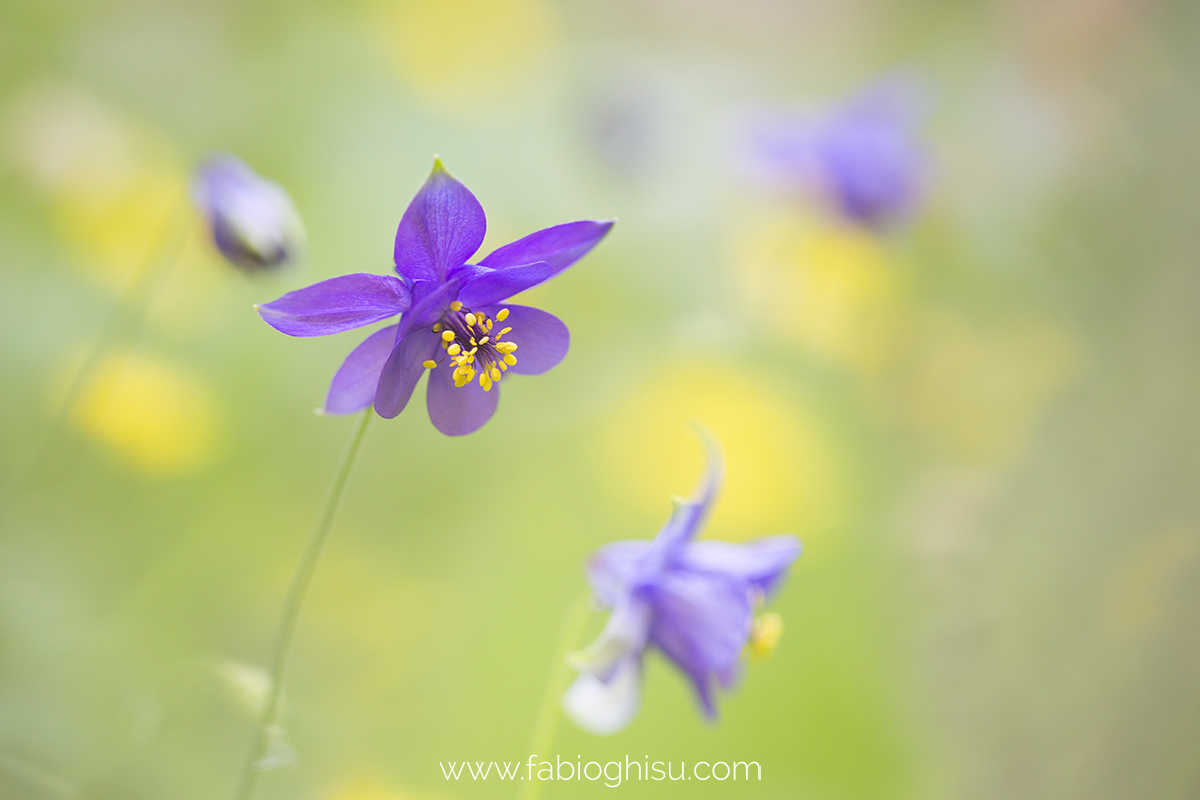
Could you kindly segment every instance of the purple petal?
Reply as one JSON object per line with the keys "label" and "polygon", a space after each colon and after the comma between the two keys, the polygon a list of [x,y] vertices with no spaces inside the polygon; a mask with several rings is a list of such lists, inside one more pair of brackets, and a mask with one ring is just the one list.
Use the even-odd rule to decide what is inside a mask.
{"label": "purple petal", "polygon": [[395,335],[398,325],[391,325],[372,334],[349,354],[333,378],[324,407],[324,414],[350,414],[366,408],[374,401],[381,371],[394,346]]}
{"label": "purple petal", "polygon": [[548,262],[552,268],[551,276],[562,271],[584,256],[606,235],[613,225],[614,221],[576,221],[540,230],[494,251],[478,263],[484,266],[498,268],[508,268],[540,261]]}
{"label": "purple petal", "polygon": [[749,636],[753,617],[751,600],[744,583],[716,574],[685,571],[673,571],[662,576],[651,591],[654,614],[650,632],[650,640],[691,677],[706,713],[711,717],[714,711],[711,694],[712,678],[717,676],[731,680],[736,673],[736,665]]}
{"label": "purple petal", "polygon": [[676,564],[679,568],[705,572],[719,573],[743,581],[767,594],[772,594],[789,567],[801,553],[801,542],[794,536],[782,535],[762,539],[744,544],[716,541],[691,542],[682,551]]}
{"label": "purple petal", "polygon": [[437,351],[440,337],[426,327],[410,333],[394,345],[382,368],[374,398],[376,412],[382,417],[390,419],[395,417],[404,409],[418,381],[425,370],[423,362],[433,358]]}
{"label": "purple petal", "polygon": [[394,257],[397,273],[412,280],[444,280],[450,271],[466,262],[478,249],[484,238],[486,230],[486,218],[480,203],[466,187],[447,173],[439,158],[435,162],[431,174],[407,208],[400,223],[395,240]]}
{"label": "purple petal", "polygon": [[431,420],[437,429],[445,435],[454,436],[469,434],[483,426],[496,411],[499,398],[499,385],[493,385],[490,391],[485,392],[476,380],[462,387],[455,387],[452,376],[454,369],[448,361],[431,371],[427,392],[427,406]]}
{"label": "purple petal", "polygon": [[396,277],[357,273],[333,278],[287,294],[271,303],[255,306],[258,313],[269,325],[286,334],[299,337],[322,336],[363,326],[397,315],[409,308],[411,297],[408,287]]}
{"label": "purple petal", "polygon": [[536,308],[516,305],[494,305],[479,309],[493,319],[502,308],[507,308],[510,312],[505,321],[494,323],[502,328],[511,327],[513,331],[504,335],[505,339],[517,344],[518,348],[514,354],[518,363],[509,367],[509,372],[526,375],[541,374],[556,366],[565,356],[569,348],[570,334],[566,325],[553,315]]}
{"label": "purple petal", "polygon": [[412,306],[402,319],[398,338],[405,336],[409,331],[431,325],[441,317],[445,309],[455,298],[460,284],[457,278],[452,278],[446,282],[432,281],[415,281],[412,286]]}
{"label": "purple petal", "polygon": [[627,540],[610,543],[599,549],[589,560],[587,566],[588,579],[599,598],[607,605],[614,605],[620,597],[628,592],[642,561],[650,550],[651,542],[647,540]]}
{"label": "purple petal", "polygon": [[474,268],[475,277],[471,278],[463,287],[457,298],[467,306],[473,308],[499,302],[542,282],[554,274],[554,270],[548,262],[543,261],[502,269]]}

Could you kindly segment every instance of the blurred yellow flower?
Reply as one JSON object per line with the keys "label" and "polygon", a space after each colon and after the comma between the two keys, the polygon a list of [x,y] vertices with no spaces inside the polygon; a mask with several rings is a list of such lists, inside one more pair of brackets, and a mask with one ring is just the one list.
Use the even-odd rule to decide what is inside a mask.
{"label": "blurred yellow flower", "polygon": [[821,358],[856,369],[874,369],[893,351],[905,293],[903,277],[875,236],[859,228],[815,226],[789,209],[785,212],[765,212],[735,229],[728,247],[746,313],[767,328],[771,336],[804,349]]}
{"label": "blurred yellow flower", "polygon": [[[793,531],[808,543],[810,536],[837,526],[845,517],[849,502],[845,471],[820,421],[809,413],[796,398],[785,395],[767,379],[735,365],[682,365],[639,385],[639,389],[618,406],[598,445],[603,483],[640,521],[665,521],[669,508],[663,499],[673,494],[687,495],[702,469],[702,454],[688,428],[688,419],[697,418],[710,427],[722,443],[727,455],[727,479],[707,530],[715,539],[736,540]],[[656,531],[646,529],[647,539]]]}
{"label": "blurred yellow flower", "polygon": [[919,337],[910,358],[897,363],[897,376],[909,421],[932,437],[937,446],[952,455],[972,462],[1003,466],[1025,454],[1040,416],[1052,400],[1073,380],[1078,371],[1080,355],[1076,339],[1065,330],[1049,322],[1030,319],[1010,321],[989,330],[975,329],[962,318],[947,311],[928,311],[921,317]]}
{"label": "blurred yellow flower", "polygon": [[401,77],[434,106],[447,110],[473,112],[479,104],[495,105],[512,99],[542,67],[559,38],[558,23],[550,5],[543,0],[403,0],[378,3],[371,25]]}
{"label": "blurred yellow flower", "polygon": [[209,463],[215,453],[219,427],[215,399],[201,379],[183,367],[143,354],[127,356],[111,355],[96,368],[94,377],[82,391],[71,411],[71,422],[137,469],[151,474],[174,475],[194,471]]}
{"label": "blurred yellow flower", "polygon": [[14,104],[10,156],[27,176],[46,192],[52,204],[52,217],[66,244],[75,252],[77,265],[99,281],[118,288],[160,242],[163,233],[186,198],[187,175],[171,146],[160,136],[118,116],[81,90],[59,86],[38,86],[26,91]]}

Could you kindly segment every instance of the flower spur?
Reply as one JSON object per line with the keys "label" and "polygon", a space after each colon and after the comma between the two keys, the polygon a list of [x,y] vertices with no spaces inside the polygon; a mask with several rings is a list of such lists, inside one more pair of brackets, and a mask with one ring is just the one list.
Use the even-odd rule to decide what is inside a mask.
{"label": "flower spur", "polygon": [[598,601],[613,610],[604,630],[590,646],[568,656],[569,663],[581,673],[563,697],[564,710],[582,727],[596,734],[616,733],[634,718],[639,707],[643,653],[655,646],[690,678],[705,716],[715,718],[715,685],[730,689],[738,678],[744,654],[761,655],[771,650],[782,627],[778,615],[767,614],[755,621],[755,608],[778,589],[792,562],[801,554],[800,541],[792,535],[773,536],[744,544],[715,541],[693,541],[704,523],[723,478],[723,461],[719,445],[711,433],[699,425],[695,426],[707,450],[707,469],[692,499],[673,498],[674,512],[654,540],[616,541],[600,549],[588,562],[588,577]]}
{"label": "flower spur", "polygon": [[559,363],[569,348],[569,330],[558,318],[540,309],[501,302],[564,271],[591,250],[612,229],[612,221],[578,221],[543,229],[500,248],[475,263],[468,263],[483,241],[487,220],[477,199],[436,160],[430,176],[406,209],[398,228],[393,254],[398,277],[356,273],[327,280],[256,307],[265,322],[285,334],[302,337],[328,335],[402,315],[399,321],[373,333],[350,353],[333,378],[323,410],[332,414],[349,414],[373,405],[380,416],[393,419],[405,408],[422,374],[430,372],[426,398],[431,421],[445,435],[463,435],[475,431],[489,420],[498,406],[499,384],[506,374],[541,374]]}

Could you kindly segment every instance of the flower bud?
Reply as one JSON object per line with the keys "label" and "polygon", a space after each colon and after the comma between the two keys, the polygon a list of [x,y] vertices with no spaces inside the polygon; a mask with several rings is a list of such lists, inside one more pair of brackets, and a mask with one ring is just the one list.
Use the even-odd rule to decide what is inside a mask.
{"label": "flower bud", "polygon": [[192,199],[207,218],[214,243],[223,256],[236,266],[251,271],[272,269],[295,259],[304,241],[304,229],[290,198],[280,186],[261,177],[242,161],[231,155],[221,154],[210,158],[197,169],[192,186]]}

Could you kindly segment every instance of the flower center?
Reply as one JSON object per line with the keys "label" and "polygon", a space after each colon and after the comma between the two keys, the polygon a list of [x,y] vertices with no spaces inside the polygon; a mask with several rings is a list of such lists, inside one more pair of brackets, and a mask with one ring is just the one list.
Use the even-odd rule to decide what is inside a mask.
{"label": "flower center", "polygon": [[507,307],[497,313],[494,321],[482,313],[464,308],[461,302],[455,301],[432,328],[433,332],[441,334],[441,346],[444,352],[438,360],[426,360],[422,366],[430,370],[444,364],[454,368],[453,377],[455,386],[460,388],[472,382],[478,373],[480,386],[487,392],[509,367],[517,363],[516,357],[512,354],[518,347],[516,343],[502,340],[513,329],[507,326],[493,333],[494,322],[502,322],[510,315]]}

